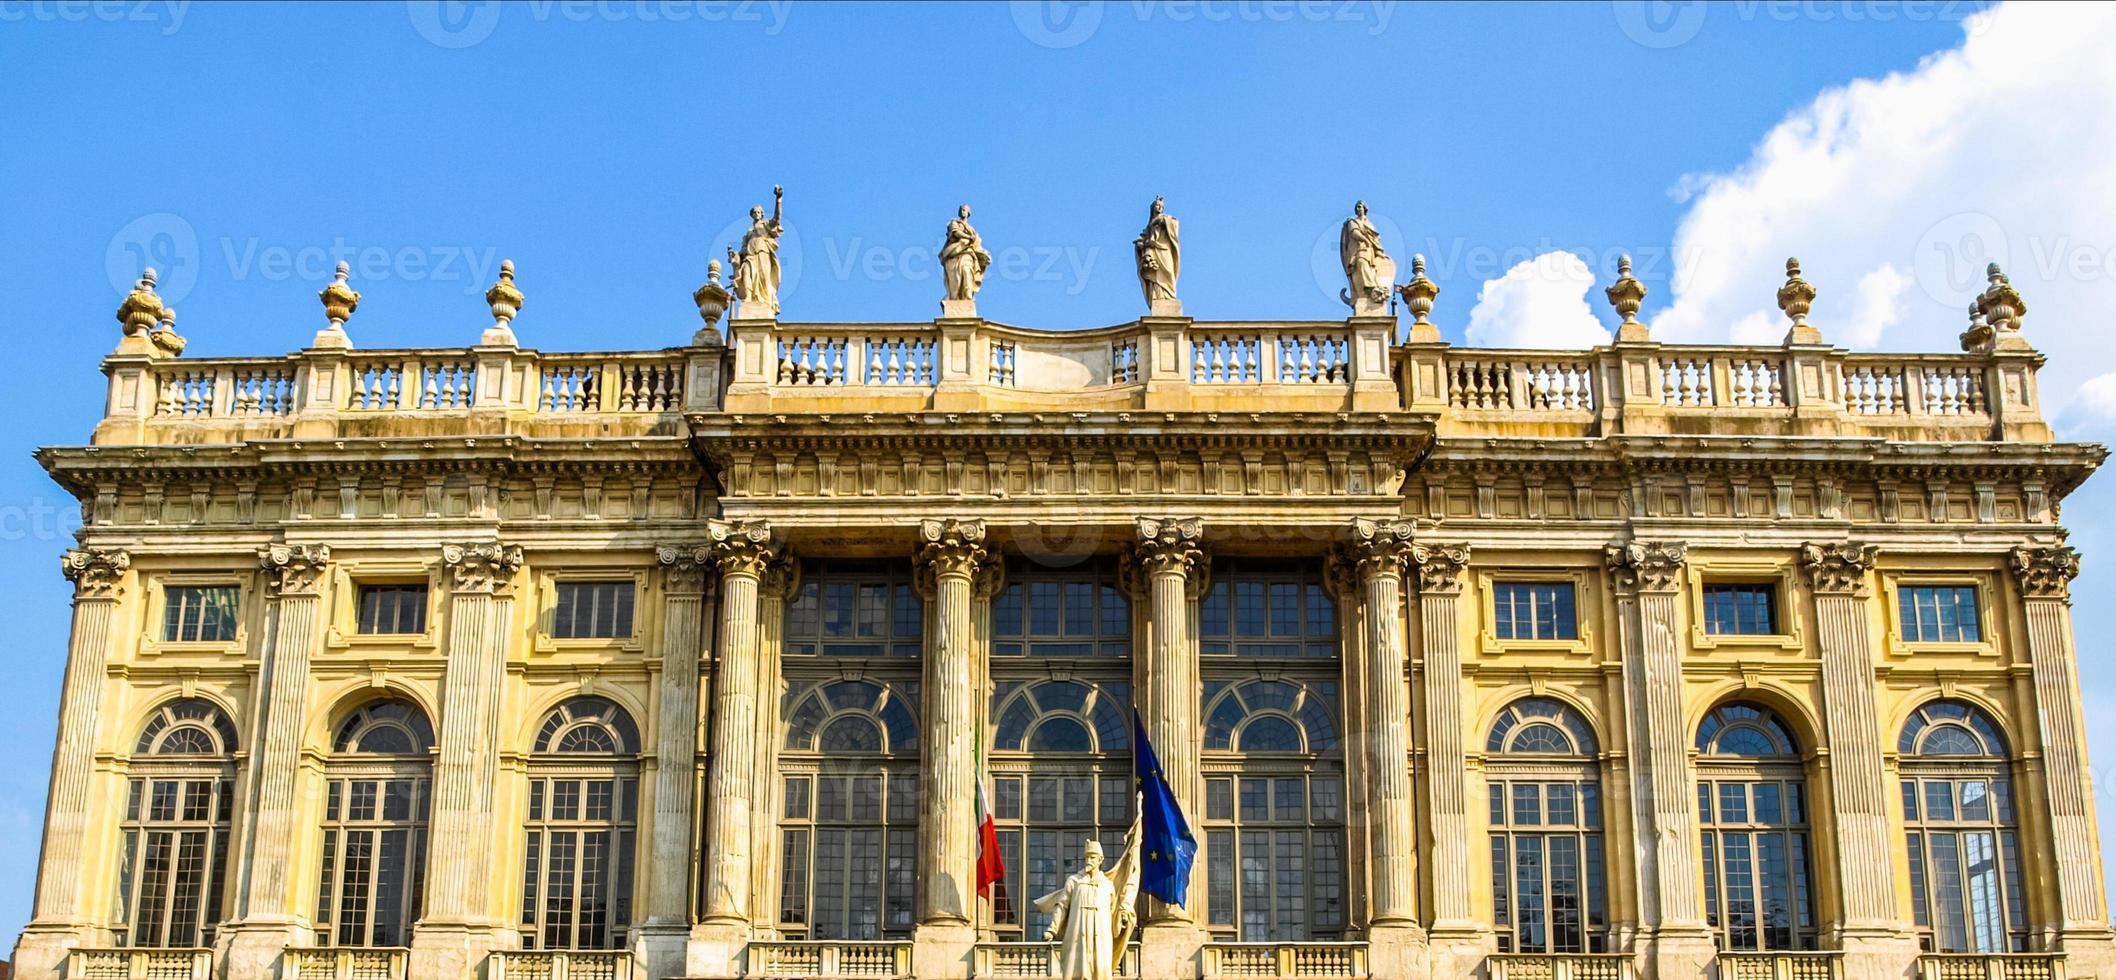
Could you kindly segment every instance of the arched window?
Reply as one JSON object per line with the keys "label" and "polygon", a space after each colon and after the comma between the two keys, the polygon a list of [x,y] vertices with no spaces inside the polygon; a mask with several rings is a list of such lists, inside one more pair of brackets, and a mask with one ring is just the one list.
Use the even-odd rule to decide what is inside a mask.
{"label": "arched window", "polygon": [[546,716],[534,740],[530,764],[521,912],[521,938],[524,948],[574,950],[626,948],[635,874],[639,786],[638,764],[639,734],[631,716],[613,700],[585,695],[566,700]]}
{"label": "arched window", "polygon": [[1487,737],[1491,869],[1494,916],[1501,952],[1604,952],[1608,946],[1605,856],[1596,739],[1591,727],[1576,710],[1552,698],[1530,697],[1516,701],[1500,712]]}
{"label": "arched window", "polygon": [[181,698],[164,704],[149,716],[136,743],[123,819],[120,873],[121,931],[131,946],[152,948],[211,946],[224,910],[225,882],[228,872],[236,729],[215,703],[199,698]]}
{"label": "arched window", "polygon": [[404,946],[409,944],[412,925],[419,918],[426,858],[434,730],[424,711],[408,700],[388,696],[357,707],[336,726],[327,765],[321,875],[315,927],[319,945],[366,946]]}
{"label": "arched window", "polygon": [[1307,670],[1291,669],[1270,678],[1256,677],[1252,667],[1248,679],[1206,679],[1203,688],[1206,859],[1207,865],[1207,925],[1227,938],[1242,941],[1293,941],[1339,939],[1347,925],[1348,890],[1344,806],[1344,775],[1339,733],[1338,659],[1330,658]]}
{"label": "arched window", "polygon": [[995,925],[1020,928],[1022,938],[1040,939],[1051,918],[1030,906],[1028,900],[1056,889],[1077,866],[1082,843],[1091,838],[1103,842],[1106,854],[1117,855],[1131,820],[1135,792],[1130,776],[1130,685],[1122,681],[1043,680],[998,682],[992,700],[995,736],[992,742],[993,808],[998,839],[1008,877],[994,903]]}
{"label": "arched window", "polygon": [[918,687],[914,681],[893,684],[867,680],[827,680],[791,684],[782,707],[788,728],[780,760],[783,794],[780,813],[780,929],[788,938],[827,939],[908,938],[914,923],[918,804]]}
{"label": "arched window", "polygon": [[1812,887],[1808,802],[1801,749],[1789,726],[1773,710],[1755,703],[1731,702],[1715,707],[1701,723],[1695,741],[1698,759],[1698,791],[1708,919],[1723,949],[1739,951],[1813,949],[1816,943]]}
{"label": "arched window", "polygon": [[1963,701],[1936,700],[1919,707],[1905,723],[1898,742],[1903,813],[1906,827],[1914,917],[1923,949],[1935,952],[2002,952],[2027,950],[2028,937],[2019,841],[2010,779],[2010,753],[1995,723],[1984,711]]}

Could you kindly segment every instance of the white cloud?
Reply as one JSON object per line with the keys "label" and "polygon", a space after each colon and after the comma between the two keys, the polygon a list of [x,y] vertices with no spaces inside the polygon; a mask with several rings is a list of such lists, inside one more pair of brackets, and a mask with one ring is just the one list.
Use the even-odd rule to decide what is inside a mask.
{"label": "white cloud", "polygon": [[1552,251],[1514,265],[1502,278],[1485,281],[1470,315],[1466,338],[1472,347],[1580,349],[1610,342],[1610,334],[1597,318],[1587,302],[1588,291],[1596,285],[1594,274],[1580,257],[1567,251]]}
{"label": "white cloud", "polygon": [[2049,356],[2042,387],[2047,412],[2060,410],[2089,377],[2116,371],[2116,346],[2104,342],[2105,322],[2116,307],[2116,184],[2108,175],[2116,154],[2116,57],[2116,8],[2090,4],[2006,4],[1966,19],[1963,45],[1927,58],[1914,69],[1825,91],[1766,134],[1743,165],[1729,173],[1686,176],[1675,193],[1690,204],[1674,238],[1675,274],[1669,307],[1645,313],[1657,339],[1668,341],[1779,340],[1786,326],[1774,303],[1786,256],[1800,256],[1806,277],[1821,290],[1810,319],[1830,342],[1854,348],[1953,351],[1987,262],[1997,258],[2026,299],[2025,337]]}

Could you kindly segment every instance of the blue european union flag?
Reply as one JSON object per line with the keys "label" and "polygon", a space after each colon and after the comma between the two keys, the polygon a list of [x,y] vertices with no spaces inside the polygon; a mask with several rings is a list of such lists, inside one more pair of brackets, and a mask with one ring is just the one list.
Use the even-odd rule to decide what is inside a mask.
{"label": "blue european union flag", "polygon": [[1198,845],[1170,787],[1138,713],[1134,709],[1134,775],[1140,798],[1141,829],[1140,852],[1141,869],[1140,890],[1175,906],[1184,906],[1188,881]]}

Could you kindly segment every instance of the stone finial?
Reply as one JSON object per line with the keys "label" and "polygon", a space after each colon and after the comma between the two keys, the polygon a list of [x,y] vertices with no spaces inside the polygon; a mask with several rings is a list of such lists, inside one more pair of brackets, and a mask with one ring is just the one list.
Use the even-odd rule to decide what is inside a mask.
{"label": "stone finial", "polygon": [[716,259],[708,263],[708,280],[693,292],[693,299],[703,323],[702,327],[693,335],[693,346],[716,347],[724,345],[717,327],[718,321],[730,306],[733,296],[721,282],[722,263]]}
{"label": "stone finial", "polygon": [[154,329],[164,309],[162,300],[155,289],[157,274],[155,269],[149,267],[144,269],[140,279],[118,308],[116,318],[122,324],[124,336],[144,336]]}
{"label": "stone finial", "polygon": [[1816,288],[1802,277],[1801,266],[1796,256],[1786,260],[1786,281],[1778,290],[1776,296],[1778,305],[1792,323],[1785,340],[1785,344],[1820,344],[1821,338],[1819,330],[1807,324],[1806,318],[1817,292]]}
{"label": "stone finial", "polygon": [[344,330],[344,324],[356,310],[361,296],[348,285],[349,263],[342,261],[337,264],[332,282],[319,291],[319,299],[324,307],[329,326],[317,334],[314,343],[315,347],[350,347],[351,343]]}
{"label": "stone finial", "polygon": [[1421,254],[1414,254],[1412,261],[1413,278],[1397,288],[1405,306],[1413,314],[1414,330],[1416,325],[1429,325],[1428,315],[1434,307],[1434,301],[1441,288],[1426,276],[1426,257]]}
{"label": "stone finial", "polygon": [[159,323],[148,336],[155,354],[174,357],[180,355],[187,345],[187,341],[174,331],[175,313],[174,308],[165,306],[161,312]]}
{"label": "stone finial", "polygon": [[2026,312],[2025,303],[2020,293],[2013,287],[1997,262],[1992,262],[1987,267],[1987,288],[1979,298],[1978,309],[1994,331],[2001,333],[2020,330],[2020,319]]}
{"label": "stone finial", "polygon": [[1969,301],[1968,308],[1969,326],[1960,336],[1960,345],[1964,352],[1984,352],[1990,349],[1992,337],[1992,330],[1981,309],[1981,294]]}
{"label": "stone finial", "polygon": [[1641,341],[1649,339],[1645,327],[1636,316],[1649,289],[1632,275],[1632,258],[1628,255],[1620,255],[1618,266],[1618,279],[1605,290],[1606,299],[1623,320],[1619,333],[1619,341]]}
{"label": "stone finial", "polygon": [[512,260],[503,260],[495,283],[484,294],[494,318],[494,325],[485,331],[481,343],[488,345],[514,345],[516,341],[511,329],[511,322],[517,315],[525,297],[514,284],[515,268]]}

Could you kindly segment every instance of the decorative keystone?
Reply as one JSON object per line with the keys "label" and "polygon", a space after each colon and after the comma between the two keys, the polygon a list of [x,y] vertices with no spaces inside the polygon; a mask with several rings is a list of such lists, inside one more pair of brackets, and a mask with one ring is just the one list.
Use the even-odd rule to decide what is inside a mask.
{"label": "decorative keystone", "polygon": [[693,346],[712,347],[722,346],[724,342],[716,325],[732,303],[733,295],[721,282],[722,264],[717,259],[708,262],[708,277],[706,282],[693,292],[693,299],[703,323],[693,338]]}
{"label": "decorative keystone", "polygon": [[319,298],[324,308],[329,325],[317,334],[314,343],[315,347],[351,347],[351,342],[344,329],[344,324],[356,310],[362,295],[348,286],[349,264],[342,261],[337,264],[332,282],[319,292]]}
{"label": "decorative keystone", "polygon": [[1429,324],[1428,318],[1440,289],[1426,274],[1426,257],[1421,254],[1414,254],[1412,261],[1413,278],[1397,288],[1406,308],[1413,314],[1414,324]]}
{"label": "decorative keystone", "polygon": [[525,297],[514,284],[515,270],[512,260],[503,260],[496,282],[486,291],[485,296],[495,321],[493,326],[485,331],[481,339],[481,344],[513,346],[517,343],[511,328],[511,322],[517,315]]}
{"label": "decorative keystone", "polygon": [[163,302],[155,289],[157,274],[155,269],[149,267],[144,269],[141,277],[130,293],[125,297],[116,313],[116,319],[122,324],[124,336],[145,336],[157,325],[164,310]]}

